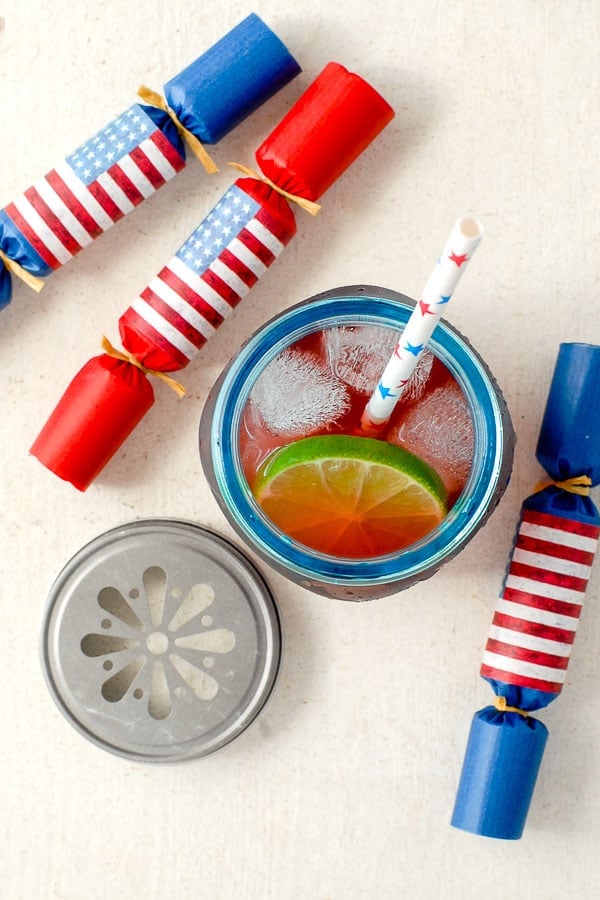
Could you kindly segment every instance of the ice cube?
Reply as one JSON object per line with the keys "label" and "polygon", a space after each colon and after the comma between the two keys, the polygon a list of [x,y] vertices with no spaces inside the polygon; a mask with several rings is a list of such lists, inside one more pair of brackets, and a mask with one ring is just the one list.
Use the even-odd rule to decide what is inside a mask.
{"label": "ice cube", "polygon": [[254,412],[258,414],[271,433],[282,438],[294,438],[306,436],[338,422],[350,408],[350,398],[346,386],[324,366],[315,354],[289,349],[284,351],[267,366],[254,385],[250,397]]}
{"label": "ice cube", "polygon": [[[328,329],[324,333],[325,350],[330,370],[355,391],[367,397],[374,391],[381,375],[396,346],[399,333],[391,329],[375,326],[367,326],[340,327]],[[416,367],[402,394],[404,400],[415,400],[421,395],[430,373],[434,357],[431,352],[426,350],[419,359]]]}
{"label": "ice cube", "polygon": [[422,458],[436,470],[444,482],[452,503],[464,486],[469,473],[473,451],[473,424],[467,400],[457,382],[450,377],[446,382],[421,399],[417,404],[411,405],[399,423],[392,428],[386,437],[388,441],[399,444]]}

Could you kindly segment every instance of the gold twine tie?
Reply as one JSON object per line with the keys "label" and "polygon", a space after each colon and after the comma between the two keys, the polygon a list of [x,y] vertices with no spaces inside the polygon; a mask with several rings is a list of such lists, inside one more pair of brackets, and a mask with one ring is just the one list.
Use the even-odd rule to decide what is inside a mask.
{"label": "gold twine tie", "polygon": [[40,278],[31,274],[18,263],[10,258],[0,249],[0,259],[8,271],[27,284],[30,288],[39,293],[44,286],[45,282]]}
{"label": "gold twine tie", "polygon": [[257,172],[246,166],[235,162],[230,162],[229,165],[248,177],[250,177],[265,183],[279,194],[289,201],[296,204],[313,216],[317,215],[321,208],[320,204],[286,191],[280,187],[270,179],[262,174]]}
{"label": "gold twine tie", "polygon": [[587,475],[580,475],[561,481],[548,480],[539,483],[536,487],[535,492],[538,492],[550,486],[555,486],[570,493],[585,497],[589,496],[592,483],[591,478]]}
{"label": "gold twine tie", "polygon": [[496,696],[494,701],[494,705],[496,709],[500,712],[513,712],[518,714],[525,718],[529,718],[529,713],[517,707],[507,705],[506,697],[502,696]]}
{"label": "gold twine tie", "polygon": [[178,382],[166,373],[146,367],[142,364],[131,354],[117,350],[110,342],[106,336],[103,336],[101,344],[103,351],[108,355],[115,359],[129,363],[136,367],[145,374],[158,378],[170,387],[177,394],[180,399],[186,394],[186,389]]}
{"label": "gold twine tie", "polygon": [[187,143],[194,154],[199,160],[209,175],[218,172],[218,168],[198,138],[182,124],[175,113],[168,105],[165,99],[159,94],[143,85],[138,90],[138,96],[148,104],[158,108],[167,113],[173,122],[179,134]]}

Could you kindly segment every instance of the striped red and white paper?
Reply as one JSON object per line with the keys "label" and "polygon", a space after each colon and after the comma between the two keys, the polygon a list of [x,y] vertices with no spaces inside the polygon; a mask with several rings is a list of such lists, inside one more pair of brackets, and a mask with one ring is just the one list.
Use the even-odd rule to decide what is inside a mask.
{"label": "striped red and white paper", "polygon": [[534,690],[558,693],[562,689],[600,532],[600,527],[545,513],[524,509],[502,593],[498,601],[484,654],[481,676]]}
{"label": "striped red and white paper", "polygon": [[57,269],[163,185],[185,166],[185,159],[171,143],[141,105],[135,104],[113,121],[7,206],[4,211],[47,265],[52,269]]}
{"label": "striped red and white paper", "polygon": [[286,217],[274,215],[267,203],[261,203],[235,183],[209,214],[121,317],[120,328],[127,349],[146,362],[151,353],[151,367],[164,371],[184,368],[276,258],[296,232],[291,213]]}

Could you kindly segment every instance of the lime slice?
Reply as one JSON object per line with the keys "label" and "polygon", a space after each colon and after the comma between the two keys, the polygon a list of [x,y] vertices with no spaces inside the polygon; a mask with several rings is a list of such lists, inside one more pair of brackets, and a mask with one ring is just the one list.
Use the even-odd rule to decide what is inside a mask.
{"label": "lime slice", "polygon": [[446,492],[440,477],[427,463],[403,448],[370,438],[344,435],[327,435],[299,439],[274,452],[258,471],[253,488],[254,495],[265,513],[282,531],[302,544],[330,555],[353,558],[365,558],[383,555],[399,550],[418,540],[438,525],[446,513]]}

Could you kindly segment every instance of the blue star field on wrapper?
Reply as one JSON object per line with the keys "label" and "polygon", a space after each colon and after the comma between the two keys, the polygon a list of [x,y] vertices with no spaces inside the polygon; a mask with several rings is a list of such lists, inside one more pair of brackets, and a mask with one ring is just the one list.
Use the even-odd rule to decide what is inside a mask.
{"label": "blue star field on wrapper", "polygon": [[496,695],[496,703],[477,712],[472,723],[451,825],[480,835],[504,839],[517,839],[522,836],[548,734],[546,726],[530,714],[549,705],[562,690],[600,532],[600,514],[589,495],[590,488],[600,483],[600,347],[579,342],[560,346],[535,455],[552,481],[524,500],[517,532],[502,591],[495,610],[480,672]]}
{"label": "blue star field on wrapper", "polygon": [[116,118],[0,211],[0,310],[12,300],[12,275],[17,275],[39,290],[39,279],[60,267],[184,168],[186,157],[185,142],[188,141],[209,172],[217,170],[200,143],[214,144],[301,71],[299,66],[279,39],[256,14],[251,14],[195,61],[166,84],[162,107],[137,103]]}

